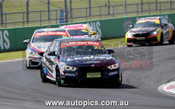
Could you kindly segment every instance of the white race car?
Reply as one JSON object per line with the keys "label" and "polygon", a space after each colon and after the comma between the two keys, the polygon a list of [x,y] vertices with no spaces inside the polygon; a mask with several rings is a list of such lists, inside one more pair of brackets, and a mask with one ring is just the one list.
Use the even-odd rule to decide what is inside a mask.
{"label": "white race car", "polygon": [[26,63],[26,68],[37,67],[39,67],[41,62],[41,57],[42,59],[43,54],[46,50],[50,44],[54,39],[62,38],[66,38],[69,37],[65,29],[53,28],[45,28],[43,29],[39,29],[35,30],[35,31],[31,39],[32,40],[28,39],[23,41],[23,43],[28,44],[26,51],[26,58],[25,65]]}

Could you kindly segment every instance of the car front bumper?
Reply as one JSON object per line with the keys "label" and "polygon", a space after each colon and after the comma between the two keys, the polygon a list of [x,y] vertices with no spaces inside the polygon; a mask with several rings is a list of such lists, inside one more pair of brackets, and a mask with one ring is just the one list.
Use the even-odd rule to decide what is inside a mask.
{"label": "car front bumper", "polygon": [[157,37],[151,37],[149,38],[145,37],[145,39],[141,39],[141,40],[135,37],[131,37],[133,38],[127,38],[127,45],[141,44],[157,44],[158,42],[158,41]]}
{"label": "car front bumper", "polygon": [[63,84],[78,84],[83,83],[88,84],[93,83],[91,84],[96,83],[106,83],[111,81],[109,80],[112,80],[116,78],[116,80],[118,76],[121,76],[121,71],[119,74],[119,71],[113,71],[115,72],[111,72],[107,74],[108,73],[104,74],[106,73],[101,73],[101,76],[99,77],[87,77],[87,73],[78,74],[78,73],[73,76],[61,76],[61,80]]}
{"label": "car front bumper", "polygon": [[40,67],[41,63],[41,57],[30,57],[30,56],[26,59],[27,63],[26,62],[27,66],[28,67]]}

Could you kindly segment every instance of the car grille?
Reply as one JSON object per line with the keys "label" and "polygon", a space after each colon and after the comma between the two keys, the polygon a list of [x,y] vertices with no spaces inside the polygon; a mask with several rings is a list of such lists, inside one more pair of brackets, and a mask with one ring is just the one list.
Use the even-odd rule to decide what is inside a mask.
{"label": "car grille", "polygon": [[106,68],[99,67],[101,68],[97,67],[92,68],[94,67],[80,67],[78,68],[81,73],[80,72],[79,76],[85,76],[88,74],[86,73],[91,73],[100,72],[101,74],[101,76],[105,76],[106,75],[105,70],[106,72]]}
{"label": "car grille", "polygon": [[138,33],[134,34],[134,37],[145,37],[149,36],[149,33]]}
{"label": "car grille", "polygon": [[88,72],[103,72],[107,69],[106,68],[100,67],[80,67],[79,69],[80,71],[85,73]]}

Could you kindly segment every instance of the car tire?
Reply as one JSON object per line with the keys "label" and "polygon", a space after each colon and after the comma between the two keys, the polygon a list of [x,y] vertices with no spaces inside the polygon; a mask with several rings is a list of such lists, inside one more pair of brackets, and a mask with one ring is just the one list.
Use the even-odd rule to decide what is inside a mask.
{"label": "car tire", "polygon": [[56,84],[60,87],[64,86],[63,85],[61,82],[61,78],[58,66],[56,69]]}
{"label": "car tire", "polygon": [[113,88],[120,88],[120,87],[122,83],[122,76],[123,75],[119,76],[119,75],[115,77],[117,78],[113,78],[111,81],[111,84]]}
{"label": "car tire", "polygon": [[29,66],[27,66],[27,60],[25,60],[25,65],[27,69],[30,69],[31,68],[29,64]]}
{"label": "car tire", "polygon": [[174,44],[174,40],[175,34],[173,31],[173,36],[171,40],[169,40],[169,44]]}
{"label": "car tire", "polygon": [[160,42],[157,44],[162,45],[163,45],[164,39],[163,33],[161,33]]}
{"label": "car tire", "polygon": [[45,83],[48,81],[46,77],[46,74],[44,74],[44,71],[42,66],[40,69],[40,74],[42,82]]}

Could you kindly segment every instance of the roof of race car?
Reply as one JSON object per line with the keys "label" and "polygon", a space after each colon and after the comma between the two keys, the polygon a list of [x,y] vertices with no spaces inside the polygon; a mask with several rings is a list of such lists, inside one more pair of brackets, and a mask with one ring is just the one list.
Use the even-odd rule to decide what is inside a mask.
{"label": "roof of race car", "polygon": [[70,30],[73,30],[76,29],[74,30],[79,29],[88,29],[87,26],[88,28],[88,24],[73,24],[69,25],[66,25],[59,28],[62,28]]}
{"label": "roof of race car", "polygon": [[56,39],[56,41],[65,42],[79,41],[100,41],[94,38],[59,38],[61,39]]}
{"label": "roof of race car", "polygon": [[38,29],[34,31],[36,32],[43,32],[56,31],[67,31],[63,28],[41,28],[43,29]]}
{"label": "roof of race car", "polygon": [[65,25],[60,28],[66,28],[72,26],[87,26],[87,24],[73,24],[69,25]]}
{"label": "roof of race car", "polygon": [[153,19],[161,19],[163,17],[142,17],[144,18],[140,18],[140,20]]}

